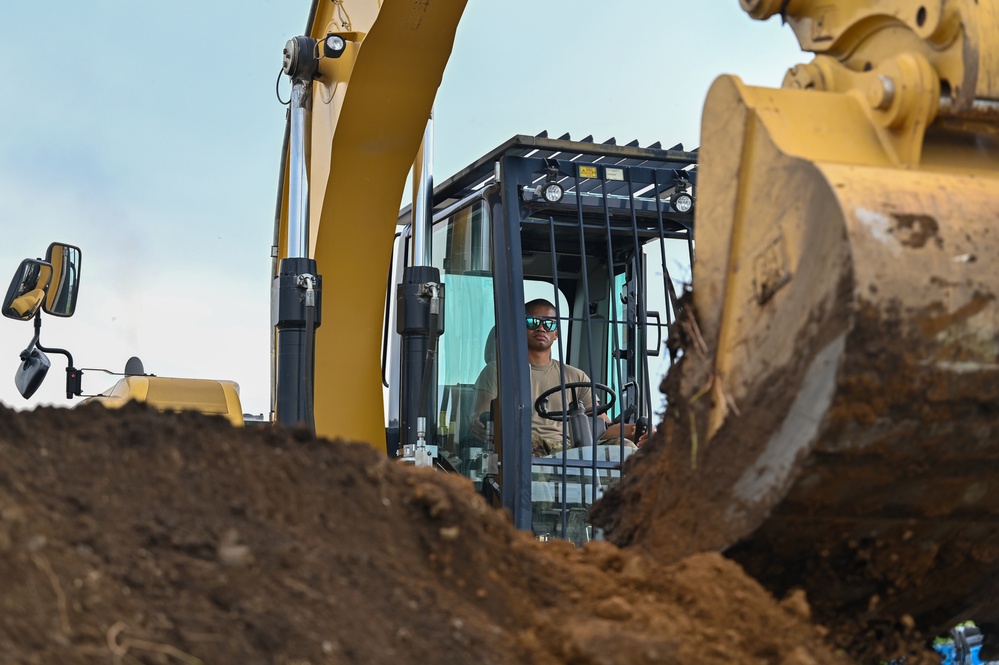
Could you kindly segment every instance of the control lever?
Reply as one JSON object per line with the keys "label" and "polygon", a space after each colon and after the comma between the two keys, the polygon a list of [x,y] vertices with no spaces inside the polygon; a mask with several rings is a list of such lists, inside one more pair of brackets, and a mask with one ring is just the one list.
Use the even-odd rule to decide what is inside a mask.
{"label": "control lever", "polygon": [[636,441],[646,434],[649,428],[649,423],[646,417],[642,416],[637,419],[635,425],[635,433]]}

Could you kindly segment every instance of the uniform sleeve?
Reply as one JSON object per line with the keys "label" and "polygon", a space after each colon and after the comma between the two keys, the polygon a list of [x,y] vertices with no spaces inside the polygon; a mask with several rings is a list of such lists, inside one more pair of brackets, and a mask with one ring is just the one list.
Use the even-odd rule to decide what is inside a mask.
{"label": "uniform sleeve", "polygon": [[498,394],[497,371],[497,367],[495,362],[490,362],[483,368],[475,382],[475,387],[477,391],[482,391],[494,397]]}
{"label": "uniform sleeve", "polygon": [[[590,388],[586,387],[581,391],[580,398],[584,404],[592,406],[594,405],[593,395]],[[580,381],[584,383],[590,383],[591,379],[586,373],[581,371],[581,377]]]}

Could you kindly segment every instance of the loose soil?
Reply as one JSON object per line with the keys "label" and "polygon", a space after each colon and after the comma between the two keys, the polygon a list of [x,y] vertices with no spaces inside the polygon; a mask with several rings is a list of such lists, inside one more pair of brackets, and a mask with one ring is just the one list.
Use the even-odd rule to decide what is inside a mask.
{"label": "loose soil", "polygon": [[[896,305],[879,308],[850,300],[851,289],[838,289],[844,295],[800,341],[792,362],[760,377],[712,437],[708,436],[709,409],[725,401],[725,388],[714,373],[714,356],[699,352],[689,337],[673,341],[687,352],[671,370],[662,387],[671,404],[657,438],[628,460],[623,478],[590,514],[615,544],[667,562],[708,550],[721,550],[778,598],[799,587],[806,591],[814,618],[830,630],[830,641],[861,662],[876,663],[971,618],[984,628],[987,640],[996,640],[999,617],[994,591],[999,580],[999,495],[992,491],[999,483],[995,443],[999,420],[995,370],[956,372],[923,360],[939,357],[938,343],[905,325],[919,316]],[[695,329],[690,307],[674,335]],[[999,658],[995,643],[986,641],[983,656]],[[815,398],[817,383],[830,395],[826,403]],[[803,395],[810,402],[791,409]],[[837,323],[850,320],[849,331]]]}
{"label": "loose soil", "polygon": [[714,552],[668,563],[602,542],[577,549],[565,542],[541,543],[514,529],[504,513],[489,507],[462,478],[402,467],[364,444],[315,439],[306,432],[272,428],[235,429],[219,419],[192,414],[161,414],[133,404],[113,412],[94,405],[76,409],[0,410],[0,659],[11,664],[154,663],[322,664],[331,663],[524,663],[625,664],[681,662],[828,665],[851,661],[829,644],[827,630],[811,622],[808,601],[800,591],[777,601],[735,563]]}

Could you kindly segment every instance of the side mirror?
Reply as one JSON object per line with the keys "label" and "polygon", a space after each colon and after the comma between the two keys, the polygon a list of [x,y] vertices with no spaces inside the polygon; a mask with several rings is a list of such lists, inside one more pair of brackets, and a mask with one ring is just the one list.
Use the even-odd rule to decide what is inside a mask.
{"label": "side mirror", "polygon": [[48,290],[42,309],[49,314],[60,317],[69,317],[74,314],[78,295],[82,252],[78,247],[60,243],[51,243],[48,248],[46,254],[46,261],[51,264],[53,273],[51,285]]}
{"label": "side mirror", "polygon": [[6,317],[18,320],[30,320],[44,303],[46,291],[50,283],[53,272],[51,264],[39,260],[25,259],[21,263],[12,280],[2,306],[2,314]]}
{"label": "side mirror", "polygon": [[46,355],[36,347],[22,356],[22,362],[15,373],[15,385],[22,396],[26,399],[30,398],[42,383],[51,365],[50,361]]}

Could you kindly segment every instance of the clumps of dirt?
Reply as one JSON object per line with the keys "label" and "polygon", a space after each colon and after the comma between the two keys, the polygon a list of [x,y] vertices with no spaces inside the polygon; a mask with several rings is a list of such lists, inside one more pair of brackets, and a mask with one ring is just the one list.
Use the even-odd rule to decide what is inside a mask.
{"label": "clumps of dirt", "polygon": [[[690,313],[674,329],[676,347],[687,350],[663,382],[670,405],[657,437],[627,461],[624,476],[591,511],[591,518],[618,545],[669,561],[703,550],[721,550],[778,598],[797,588],[805,589],[817,621],[831,630],[829,641],[861,662],[881,662],[907,655],[912,660],[939,660],[926,649],[929,641],[968,618],[988,627],[999,623],[999,613],[992,592],[999,577],[999,535],[994,528],[999,501],[988,489],[999,484],[995,440],[998,425],[994,369],[985,363],[954,372],[951,363],[964,362],[960,347],[907,334],[905,323],[919,318],[897,306],[876,308],[859,303],[851,313],[851,329],[830,342],[828,327],[817,326],[793,366],[772,369],[709,440],[707,433],[710,407],[724,403],[711,354],[700,353]],[[829,391],[828,403],[819,411],[809,410],[818,405],[818,385]]]}
{"label": "clumps of dirt", "polygon": [[668,566],[604,542],[577,549],[565,542],[540,543],[513,528],[504,513],[490,508],[462,478],[402,467],[363,444],[315,440],[306,433],[270,428],[236,430],[219,420],[194,414],[164,415],[133,405],[111,413],[96,405],[73,410],[49,409],[20,413],[0,408],[0,647],[6,663],[221,663],[297,665],[335,663],[524,663],[629,664],[675,662],[819,665],[847,662],[824,644],[824,630],[810,622],[808,604],[799,593],[780,604],[735,564],[717,554],[700,554]]}

